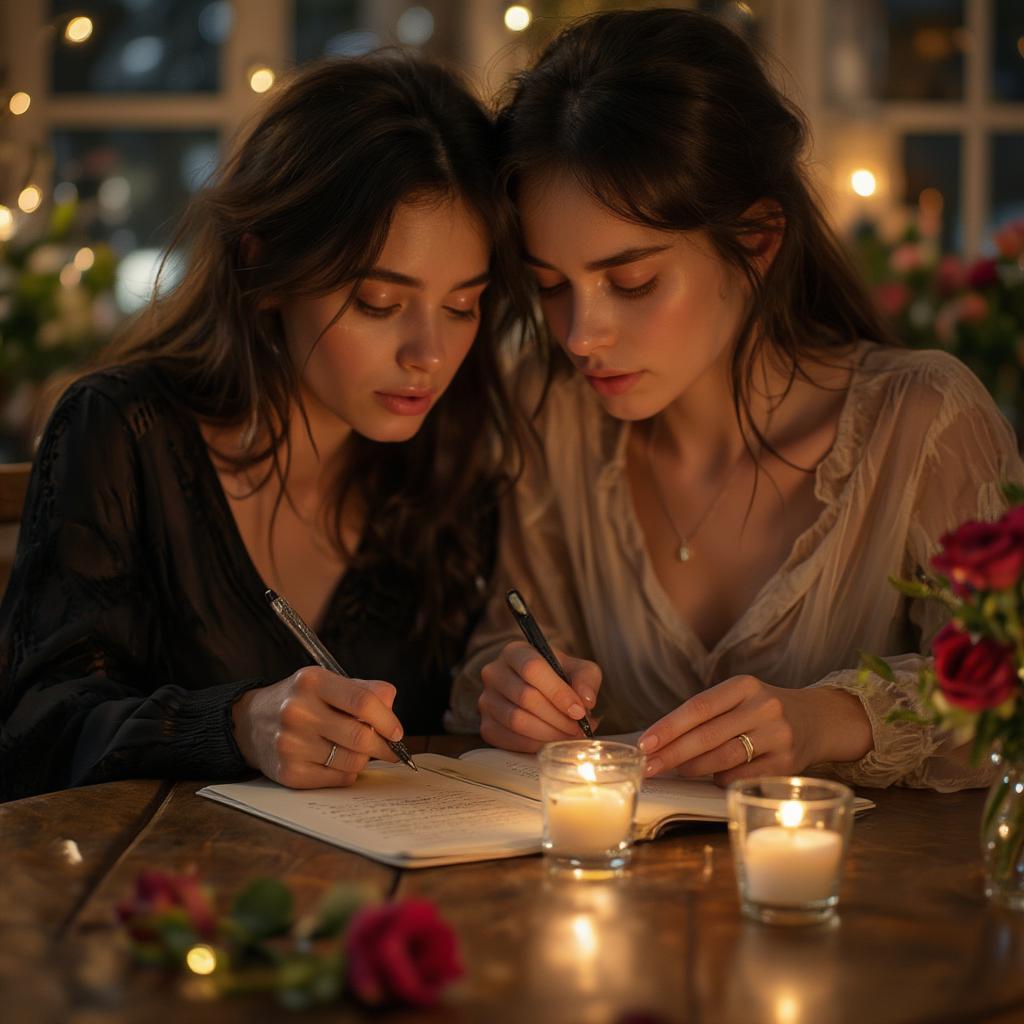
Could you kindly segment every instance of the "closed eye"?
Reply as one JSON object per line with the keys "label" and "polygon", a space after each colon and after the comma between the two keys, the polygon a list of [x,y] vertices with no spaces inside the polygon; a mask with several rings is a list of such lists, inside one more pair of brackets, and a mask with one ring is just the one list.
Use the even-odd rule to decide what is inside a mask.
{"label": "closed eye", "polygon": [[357,298],[355,301],[356,308],[362,313],[370,317],[383,318],[390,316],[400,308],[400,304],[393,304],[386,306],[377,306]]}
{"label": "closed eye", "polygon": [[617,294],[625,298],[632,299],[637,299],[642,298],[652,293],[656,287],[658,282],[657,274],[639,286],[632,287],[623,287],[612,282],[612,287]]}
{"label": "closed eye", "polygon": [[478,319],[479,309],[475,307],[468,309],[460,309],[446,306],[444,308],[454,319],[468,321],[474,321]]}
{"label": "closed eye", "polygon": [[564,280],[553,285],[545,286],[538,283],[537,286],[538,294],[543,297],[549,297],[560,293],[568,286],[568,282]]}

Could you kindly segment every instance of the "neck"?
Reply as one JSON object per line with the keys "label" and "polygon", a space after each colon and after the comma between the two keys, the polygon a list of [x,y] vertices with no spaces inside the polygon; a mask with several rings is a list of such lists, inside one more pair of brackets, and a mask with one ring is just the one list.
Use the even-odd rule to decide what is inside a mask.
{"label": "neck", "polygon": [[754,386],[749,397],[750,423],[738,423],[734,404],[730,353],[726,352],[656,417],[659,446],[667,456],[686,463],[697,477],[714,477],[736,464],[755,435],[752,426],[765,435],[775,406],[784,387],[784,381],[777,370],[773,371],[767,358],[762,356],[754,367]]}
{"label": "neck", "polygon": [[305,415],[297,400],[291,404],[288,437],[290,444],[290,463],[287,480],[288,491],[294,498],[312,491],[321,493],[329,482],[328,475],[333,476],[341,452],[353,430],[306,391],[302,396]]}

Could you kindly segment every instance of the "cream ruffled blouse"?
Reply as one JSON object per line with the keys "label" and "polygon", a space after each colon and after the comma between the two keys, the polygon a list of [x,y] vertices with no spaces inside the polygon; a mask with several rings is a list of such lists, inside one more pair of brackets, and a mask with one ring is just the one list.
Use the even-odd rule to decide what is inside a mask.
{"label": "cream ruffled blouse", "polygon": [[[553,646],[598,662],[605,675],[599,702],[605,734],[641,730],[698,692],[740,673],[783,687],[831,686],[858,695],[871,721],[875,748],[859,762],[822,766],[851,783],[870,786],[904,785],[949,790],[988,783],[992,765],[972,766],[950,736],[915,724],[887,722],[887,715],[896,706],[917,707],[916,677],[932,638],[949,615],[938,603],[906,599],[887,582],[888,575],[908,576],[927,566],[942,534],[967,519],[995,519],[1005,508],[999,485],[1004,480],[1024,481],[1024,470],[1012,430],[972,372],[948,353],[890,348],[864,342],[842,411],[833,447],[817,468],[815,494],[824,507],[817,521],[799,536],[784,563],[722,638],[709,651],[675,609],[656,578],[632,502],[625,461],[628,424],[608,416],[581,377],[555,383],[535,423],[540,447],[528,451],[526,469],[503,511],[502,536],[493,594],[455,681],[446,725],[455,732],[479,730],[480,669],[520,635],[503,601],[508,586],[520,588]],[[897,676],[894,684],[873,675],[866,687],[858,683],[858,649],[889,657]]]}

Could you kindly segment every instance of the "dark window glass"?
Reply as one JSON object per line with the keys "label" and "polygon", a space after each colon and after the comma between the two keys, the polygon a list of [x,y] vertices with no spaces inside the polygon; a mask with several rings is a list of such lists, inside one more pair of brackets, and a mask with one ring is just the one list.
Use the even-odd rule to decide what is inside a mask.
{"label": "dark window glass", "polygon": [[959,100],[963,98],[964,52],[969,42],[964,23],[964,0],[879,0],[875,3],[845,0],[828,0],[826,15],[827,59],[825,63],[827,94],[831,102],[845,105],[876,101],[914,101]]}
{"label": "dark window glass", "polygon": [[[51,0],[51,14],[60,29],[54,36],[52,68],[52,88],[55,93],[83,92],[98,93],[142,92],[210,92],[219,89],[219,51],[231,28],[232,6],[227,0],[91,0],[86,6],[74,0]],[[86,14],[93,20],[94,32],[85,42],[69,46],[62,38],[63,27],[71,16]]]}
{"label": "dark window glass", "polygon": [[992,98],[998,101],[1024,101],[1024,2],[1020,0],[996,0],[994,7],[994,33],[992,43],[993,64],[992,69]]}
{"label": "dark window glass", "polygon": [[1012,220],[1024,218],[1024,134],[996,134],[992,140],[991,210],[987,243],[991,243],[993,232]]}
{"label": "dark window glass", "polygon": [[[961,251],[963,239],[960,215],[961,197],[961,140],[958,134],[912,134],[903,137],[904,202],[915,207],[922,206],[921,194],[927,190],[935,190],[941,198],[941,244],[944,251]],[[930,192],[929,197],[935,198],[934,192]]]}

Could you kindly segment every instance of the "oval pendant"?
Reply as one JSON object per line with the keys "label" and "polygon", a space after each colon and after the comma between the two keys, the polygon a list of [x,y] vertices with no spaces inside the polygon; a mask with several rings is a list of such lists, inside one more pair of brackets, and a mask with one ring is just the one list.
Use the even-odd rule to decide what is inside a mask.
{"label": "oval pendant", "polygon": [[689,561],[692,554],[690,546],[687,542],[683,542],[678,549],[677,556],[679,561],[684,563]]}

